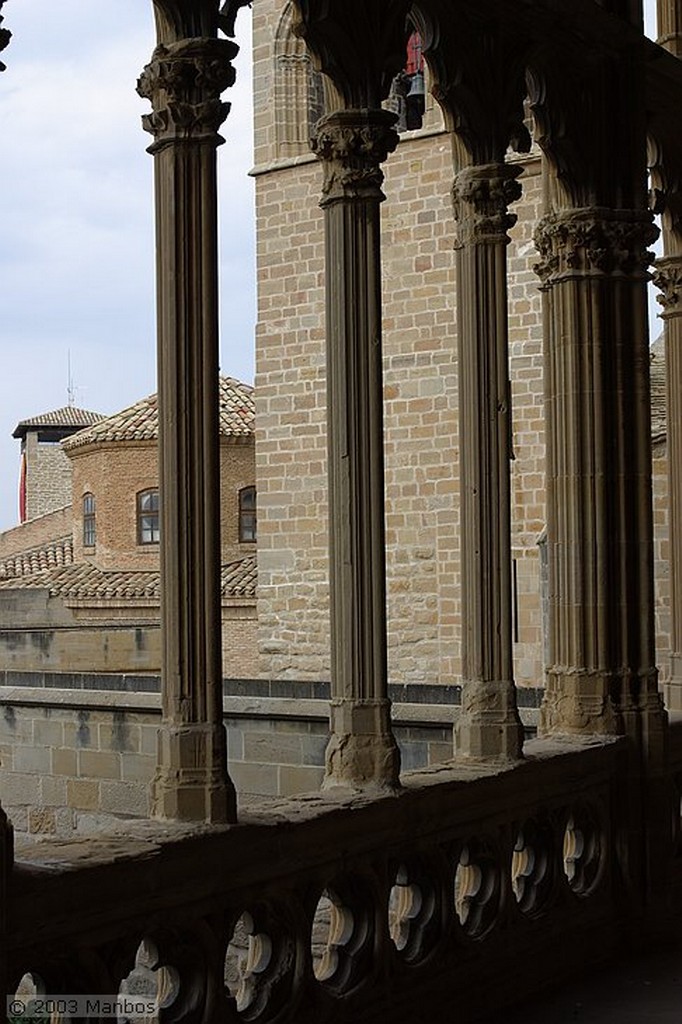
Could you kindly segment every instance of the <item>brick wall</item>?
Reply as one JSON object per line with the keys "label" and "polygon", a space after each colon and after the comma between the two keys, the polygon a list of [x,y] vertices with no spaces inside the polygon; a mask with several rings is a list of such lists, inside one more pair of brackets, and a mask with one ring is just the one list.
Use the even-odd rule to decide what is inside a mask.
{"label": "brick wall", "polygon": [[[453,175],[450,140],[439,128],[441,120],[432,100],[424,130],[407,134],[385,165],[387,198],[382,208],[389,645],[390,680],[451,683],[459,673],[459,602],[457,392],[454,227],[450,197]],[[329,677],[327,567],[323,221],[318,205],[322,173],[302,148],[296,156],[279,144],[277,63],[272,44],[285,5],[279,0],[261,0],[254,13],[258,307],[256,374],[259,511],[259,603],[261,666],[263,674],[297,679]],[[515,647],[518,682],[533,685],[542,680],[542,644],[537,539],[544,525],[544,502],[540,296],[531,266],[536,258],[531,232],[541,201],[539,159],[527,161],[518,223],[510,250],[510,331],[516,461],[513,465],[514,541],[518,586],[518,641]]]}
{"label": "brick wall", "polygon": [[[101,569],[142,570],[159,569],[158,545],[137,545],[137,512],[136,497],[138,492],[158,487],[157,445],[152,442],[120,442],[115,444],[92,446],[76,449],[70,453],[73,475],[73,505],[74,561],[93,560]],[[94,494],[96,506],[96,544],[94,548],[83,546],[83,496],[88,493]]]}
{"label": "brick wall", "polygon": [[45,545],[56,538],[64,537],[71,533],[73,520],[73,512],[70,504],[64,507],[18,526],[0,533],[0,561],[15,554]]}
{"label": "brick wall", "polygon": [[[137,494],[141,491],[158,487],[157,443],[128,441],[81,448],[72,450],[74,561],[91,560],[103,569],[140,570],[157,569],[159,564],[158,545],[137,544]],[[220,450],[223,561],[232,561],[252,553],[256,547],[252,544],[240,544],[238,540],[238,493],[241,488],[255,483],[254,443],[233,444],[223,440]],[[94,549],[83,547],[83,495],[92,492],[96,501],[96,544]]]}

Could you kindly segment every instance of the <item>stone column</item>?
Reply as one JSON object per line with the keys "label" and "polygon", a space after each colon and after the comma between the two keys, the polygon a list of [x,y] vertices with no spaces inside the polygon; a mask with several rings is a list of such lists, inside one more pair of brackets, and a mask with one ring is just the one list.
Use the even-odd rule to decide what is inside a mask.
{"label": "stone column", "polygon": [[[667,708],[671,711],[682,711],[682,472],[680,468],[682,464],[682,253],[656,260],[655,284],[661,291],[659,301],[663,307],[661,315],[665,325],[667,412],[666,417],[669,500],[670,607],[671,634],[670,679],[666,688]],[[682,248],[675,232],[663,232],[667,251]]]}
{"label": "stone column", "polygon": [[459,407],[462,579],[462,708],[455,732],[455,751],[460,757],[513,760],[522,756],[523,730],[518,713],[513,675],[512,634],[510,487],[511,424],[507,312],[507,232],[517,218],[508,212],[508,204],[520,196],[519,168],[502,163],[468,166],[457,174],[453,192],[458,234],[457,251],[457,284],[459,356]]}
{"label": "stone column", "polygon": [[548,547],[550,587],[550,659],[541,723],[546,732],[627,733],[647,750],[650,734],[664,729],[664,715],[657,687],[654,640],[650,409],[646,286],[650,256],[646,248],[657,236],[649,212],[592,208],[559,209],[541,220],[535,239],[542,259],[536,267],[545,291],[546,354]]}
{"label": "stone column", "polygon": [[662,46],[678,57],[682,57],[682,0],[657,0],[657,16],[658,44]]}
{"label": "stone column", "polygon": [[332,688],[330,742],[327,748],[325,786],[397,787],[399,772],[399,752],[391,729],[387,682],[382,363],[381,326],[380,206],[383,199],[381,163],[396,146],[395,116],[385,111],[347,109],[328,115],[319,123],[313,147],[324,166],[323,207],[325,214],[327,286],[327,378]]}
{"label": "stone column", "polygon": [[218,416],[218,288],[216,148],[222,141],[217,131],[230,109],[219,95],[235,78],[230,62],[239,48],[227,40],[191,38],[158,46],[139,81],[138,92],[152,101],[153,113],[144,118],[144,127],[156,138],[149,151],[154,155],[156,200],[160,482],[161,507],[161,585],[163,722],[159,732],[158,763],[153,795],[153,814],[162,818],[203,821],[234,821],[236,800],[226,763],[226,735],[222,720],[219,443]]}
{"label": "stone column", "polygon": [[[663,242],[665,257],[656,261],[655,283],[661,292],[659,300],[663,308],[661,315],[665,325],[667,404],[667,452],[669,499],[670,600],[671,636],[670,680],[666,689],[666,703],[669,711],[682,711],[682,468],[682,307],[682,222],[677,168],[653,167],[654,181],[662,185],[662,192],[665,197],[663,216]],[[682,0],[657,0],[658,43],[677,57],[682,57]]]}

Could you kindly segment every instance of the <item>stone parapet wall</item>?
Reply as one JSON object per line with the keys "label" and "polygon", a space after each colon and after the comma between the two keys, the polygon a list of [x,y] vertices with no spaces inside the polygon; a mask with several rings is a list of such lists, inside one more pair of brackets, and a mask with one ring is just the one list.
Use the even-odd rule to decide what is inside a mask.
{"label": "stone parapet wall", "polygon": [[[149,787],[156,765],[156,733],[161,720],[159,677],[153,675],[0,671],[0,798],[17,831],[35,834],[96,831],[113,816],[146,816],[149,812]],[[229,770],[240,794],[284,796],[320,788],[328,734],[329,683],[321,682],[231,679],[224,682],[224,711],[228,737]],[[412,685],[392,688],[394,716],[404,772],[441,763],[452,757],[452,725],[458,712],[459,688]],[[540,691],[527,691],[522,712],[531,732],[536,722]]]}
{"label": "stone parapet wall", "polygon": [[[91,599],[70,602],[50,595],[46,589],[0,590],[0,670],[13,670],[21,672],[96,672],[108,673],[131,672],[159,672],[161,663],[161,643],[158,606],[151,602],[133,607],[130,601],[102,600],[99,604]],[[225,670],[235,675],[251,676],[257,673],[257,630],[253,600],[227,599],[222,608],[222,645]]]}

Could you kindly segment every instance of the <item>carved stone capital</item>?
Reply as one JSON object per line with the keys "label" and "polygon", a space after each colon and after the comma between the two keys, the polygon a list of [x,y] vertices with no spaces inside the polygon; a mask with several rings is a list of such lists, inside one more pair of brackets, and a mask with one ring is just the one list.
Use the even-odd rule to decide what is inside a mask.
{"label": "carved stone capital", "polygon": [[342,199],[363,198],[383,199],[381,188],[383,181],[382,163],[398,144],[399,137],[395,128],[396,114],[382,110],[345,110],[330,114],[319,121],[311,144],[313,150],[324,164],[323,206]]}
{"label": "carved stone capital", "polygon": [[535,243],[541,258],[534,268],[545,287],[566,278],[607,276],[615,274],[646,276],[649,265],[654,261],[654,254],[647,249],[657,238],[658,232],[648,211],[615,210],[597,207],[567,210],[549,214],[540,221],[535,233]]}
{"label": "carved stone capital", "polygon": [[144,69],[137,83],[138,94],[150,100],[153,108],[152,113],[142,118],[143,128],[155,136],[156,142],[152,149],[174,141],[211,138],[217,144],[221,141],[217,131],[229,113],[230,105],[220,100],[221,92],[235,82],[235,71],[230,62],[239,49],[232,41],[213,39],[190,39],[157,47],[150,63]]}
{"label": "carved stone capital", "polygon": [[455,218],[457,222],[457,248],[480,243],[507,243],[509,239],[507,232],[516,222],[517,216],[508,212],[509,204],[520,198],[522,190],[517,178],[521,172],[520,168],[505,164],[495,163],[466,167],[456,175],[452,193]]}
{"label": "carved stone capital", "polygon": [[656,300],[663,306],[663,312],[659,315],[665,319],[682,316],[682,255],[656,259],[653,281],[655,286],[661,291]]}

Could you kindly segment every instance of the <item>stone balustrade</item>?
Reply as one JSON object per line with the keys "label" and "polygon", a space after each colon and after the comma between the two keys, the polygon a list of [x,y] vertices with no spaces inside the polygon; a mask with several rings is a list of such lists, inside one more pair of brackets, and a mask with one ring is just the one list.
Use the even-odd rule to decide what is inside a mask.
{"label": "stone balustrade", "polygon": [[[146,821],[128,825],[125,833],[68,841],[49,840],[19,848],[8,898],[9,992],[30,989],[51,994],[136,992],[156,994],[172,1020],[314,1022],[364,1020],[417,1022],[438,1019],[457,998],[458,1020],[470,1021],[537,987],[538,977],[553,981],[617,951],[623,921],[632,919],[636,899],[628,881],[627,822],[618,784],[630,770],[628,740],[609,738],[529,741],[526,760],[513,766],[448,765],[406,775],[402,792],[378,797],[321,792],[283,800],[253,800],[241,808],[239,825],[194,826]],[[682,780],[682,722],[671,729],[672,774]],[[677,807],[668,861],[682,878]]]}

